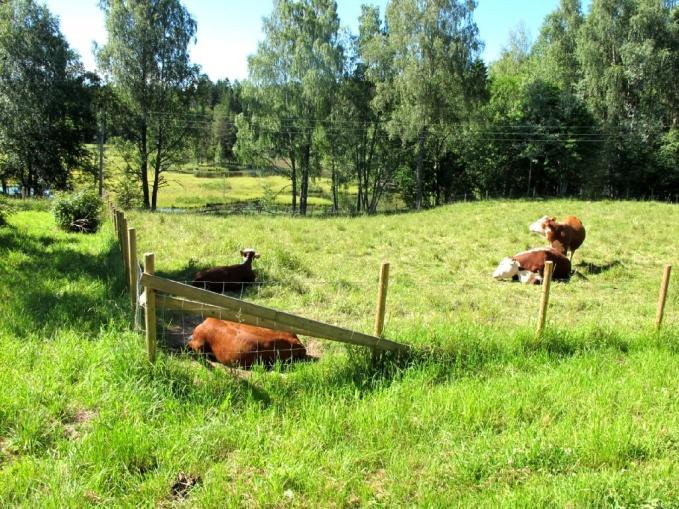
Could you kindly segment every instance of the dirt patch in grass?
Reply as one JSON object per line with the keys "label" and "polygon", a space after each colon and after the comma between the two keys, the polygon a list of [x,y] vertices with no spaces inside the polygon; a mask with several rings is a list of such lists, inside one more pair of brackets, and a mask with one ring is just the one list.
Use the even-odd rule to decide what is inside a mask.
{"label": "dirt patch in grass", "polygon": [[88,423],[98,416],[98,412],[94,410],[82,408],[76,409],[71,418],[64,422],[64,435],[71,440],[77,440],[81,435],[81,430],[82,426]]}
{"label": "dirt patch in grass", "polygon": [[186,498],[194,487],[200,483],[200,477],[196,475],[179,472],[175,481],[171,488],[171,494],[174,499],[181,499]]}

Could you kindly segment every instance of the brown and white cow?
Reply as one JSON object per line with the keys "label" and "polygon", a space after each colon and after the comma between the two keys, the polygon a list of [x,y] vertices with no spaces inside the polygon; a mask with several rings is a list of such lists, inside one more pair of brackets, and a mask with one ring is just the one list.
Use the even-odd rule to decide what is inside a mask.
{"label": "brown and white cow", "polygon": [[493,277],[497,279],[511,279],[516,276],[522,283],[529,283],[538,284],[543,280],[546,261],[550,261],[554,262],[553,279],[559,280],[566,280],[570,278],[571,268],[571,262],[564,254],[553,248],[537,248],[515,254],[514,256],[503,259],[493,273]]}
{"label": "brown and white cow", "polygon": [[213,318],[207,318],[194,329],[192,336],[187,345],[192,350],[213,355],[220,363],[231,366],[249,367],[258,362],[271,366],[276,360],[287,361],[306,358],[306,349],[295,334],[281,331]]}
{"label": "brown and white cow", "polygon": [[558,250],[566,256],[570,250],[570,260],[572,261],[575,250],[579,248],[585,240],[586,232],[582,223],[576,216],[566,216],[562,222],[557,222],[555,217],[544,216],[528,226],[529,230],[545,237],[553,248]]}

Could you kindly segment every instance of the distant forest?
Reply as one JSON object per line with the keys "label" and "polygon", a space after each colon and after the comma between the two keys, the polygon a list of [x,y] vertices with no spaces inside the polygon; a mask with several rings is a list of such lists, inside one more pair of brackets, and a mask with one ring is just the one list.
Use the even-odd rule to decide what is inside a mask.
{"label": "distant forest", "polygon": [[[391,0],[383,14],[376,7],[362,6],[357,35],[341,30],[335,0],[277,0],[263,24],[263,38],[249,61],[248,80],[212,82],[190,59],[188,49],[196,35],[196,22],[178,0],[100,1],[106,19],[107,41],[96,50],[98,73],[86,72],[61,33],[57,19],[35,0],[11,0],[0,3],[0,179],[4,191],[13,182],[27,194],[72,187],[74,170],[97,181],[98,167],[85,143],[114,144],[125,165],[116,186],[138,197],[140,207],[155,209],[166,171],[189,161],[228,168],[230,164],[276,169],[289,177],[293,213],[306,214],[309,182],[321,174],[331,180],[334,207],[374,214],[384,194],[398,192],[410,208],[428,208],[466,197],[527,197],[540,196],[678,199],[679,181],[679,4],[668,0],[593,0],[586,14],[578,0],[561,0],[558,8],[546,17],[534,42],[520,25],[512,32],[498,61],[486,63],[480,57],[483,44],[473,17],[476,2],[464,0]],[[341,202],[342,190],[350,184],[359,191],[349,204]]]}

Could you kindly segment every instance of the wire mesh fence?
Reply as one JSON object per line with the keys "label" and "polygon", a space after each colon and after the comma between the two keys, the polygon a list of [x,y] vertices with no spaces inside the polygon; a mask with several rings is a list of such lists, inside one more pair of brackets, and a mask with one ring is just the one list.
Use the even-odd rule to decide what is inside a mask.
{"label": "wire mesh fence", "polygon": [[[179,297],[165,288],[157,288],[154,303],[154,336],[166,349],[191,349],[199,353],[209,353],[223,364],[248,366],[258,361],[268,365],[278,360],[302,359],[308,355],[295,333],[303,337],[320,337],[313,328],[319,324],[339,331],[350,344],[354,334],[364,339],[363,346],[374,346],[369,340],[380,340],[381,331],[373,336],[352,331],[326,322],[341,323],[356,330],[368,329],[372,315],[375,291],[381,283],[377,276],[359,280],[323,278],[307,278],[303,280],[304,290],[299,292],[297,280],[265,280],[237,283],[237,291],[225,292],[226,298],[214,292],[180,294],[192,285],[201,292],[200,285],[189,279],[165,282],[182,287]],[[397,274],[389,280],[390,305],[383,310],[382,323],[386,331],[407,329],[421,320],[420,312],[427,310],[427,322],[468,321],[491,327],[524,327],[539,320],[536,313],[540,299],[540,287],[506,284],[491,279],[489,274],[466,272],[463,279],[435,281],[420,279],[407,274]],[[630,326],[630,312],[649,321],[655,313],[658,328],[663,320],[659,302],[656,315],[655,298],[649,290],[648,279],[658,274],[658,267],[641,257],[634,265],[636,272],[628,277],[596,281],[597,294],[582,291],[585,283],[589,289],[593,288],[587,277],[587,265],[577,267],[569,284],[551,284],[552,302],[558,302],[560,325],[577,325],[578,318],[585,316],[591,322],[594,316],[598,327]],[[129,254],[130,244],[121,230],[127,226],[123,216],[113,214],[123,253],[128,252],[123,258],[134,306],[134,324],[137,329],[144,329],[142,316],[149,312],[146,297],[149,282],[145,279],[144,268]],[[305,311],[306,318],[255,305],[245,300],[276,304],[280,294],[298,296],[285,301],[292,313]],[[625,295],[635,295],[641,292],[649,294],[642,309],[634,309],[635,304],[626,302]],[[611,307],[610,296],[621,295],[616,301],[618,306],[629,306],[629,313],[616,313],[614,318],[605,312]],[[213,330],[207,337],[242,337],[239,341],[224,342],[202,339],[202,330]],[[228,331],[228,322],[237,324],[240,332]],[[668,275],[662,305],[663,310],[666,302]],[[238,309],[228,307],[238,301]],[[219,296],[214,298],[205,299],[207,294]],[[673,316],[668,324],[678,323]]]}

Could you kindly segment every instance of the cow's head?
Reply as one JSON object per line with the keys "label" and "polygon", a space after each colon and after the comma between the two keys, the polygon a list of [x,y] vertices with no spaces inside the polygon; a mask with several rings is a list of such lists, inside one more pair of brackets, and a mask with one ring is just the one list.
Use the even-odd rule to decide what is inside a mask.
{"label": "cow's head", "polygon": [[254,259],[255,258],[259,258],[260,254],[256,253],[255,249],[249,248],[248,249],[244,249],[240,251],[241,256],[243,256],[243,262]]}
{"label": "cow's head", "polygon": [[556,218],[548,216],[544,216],[537,220],[533,223],[529,225],[529,231],[546,237],[548,227],[550,223],[554,223],[556,220]]}
{"label": "cow's head", "polygon": [[510,279],[514,276],[518,274],[519,270],[519,263],[511,257],[505,257],[500,263],[496,269],[493,273],[493,277],[497,279]]}

